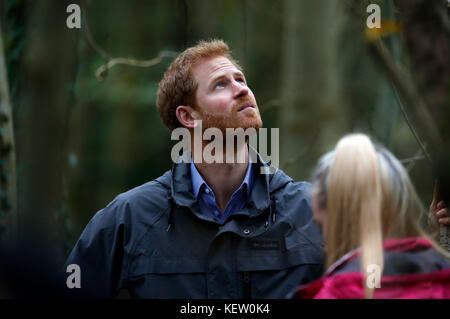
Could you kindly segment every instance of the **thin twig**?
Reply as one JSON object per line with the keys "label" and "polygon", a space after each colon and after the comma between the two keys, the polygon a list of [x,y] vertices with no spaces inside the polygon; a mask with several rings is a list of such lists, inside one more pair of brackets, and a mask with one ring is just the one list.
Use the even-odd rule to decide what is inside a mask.
{"label": "thin twig", "polygon": [[[163,58],[168,57],[174,58],[178,56],[178,53],[173,51],[160,51],[156,57],[152,59],[148,60],[139,60],[131,58],[121,58],[123,57],[114,58],[103,49],[95,40],[90,31],[87,16],[85,12],[84,17],[83,29],[86,36],[88,42],[93,49],[101,56],[107,60],[107,63],[101,66],[96,70],[95,74],[98,81],[103,81],[105,78],[105,73],[111,68],[118,64],[140,67],[150,67],[156,65],[161,62]],[[82,1],[83,6],[86,7],[85,1]]]}
{"label": "thin twig", "polygon": [[[84,10],[83,19],[83,30],[88,42],[95,51],[100,55],[107,60],[111,59],[112,58],[95,40],[90,31],[87,15],[87,10],[88,9]],[[87,8],[85,1],[81,1],[84,8]]]}
{"label": "thin twig", "polygon": [[[425,105],[425,104],[412,83],[406,80],[412,77],[396,64],[382,40],[379,39],[374,41],[368,41],[368,45],[374,55],[378,60],[392,83],[400,109],[411,131],[428,160],[431,162],[430,154],[425,150],[425,146],[417,131],[412,124],[401,101],[402,99],[409,106],[414,114],[416,119],[420,118],[422,131],[426,136],[432,150],[437,150],[442,144],[439,133],[436,129],[434,122]],[[356,1],[349,1],[347,4],[352,14],[359,19],[361,11],[354,7]]]}
{"label": "thin twig", "polygon": [[394,91],[397,102],[406,122],[408,126],[413,134],[423,153],[426,157],[429,162],[432,163],[431,158],[427,151],[426,150],[425,146],[422,140],[416,131],[414,127],[410,121],[408,116],[400,99],[398,95],[397,91],[394,86],[393,91]]}
{"label": "thin twig", "polygon": [[414,88],[413,88],[412,83],[408,83],[404,80],[408,76],[396,66],[382,40],[379,40],[368,43],[374,53],[381,63],[393,84],[394,91],[401,110],[407,123],[415,138],[430,162],[431,162],[430,154],[425,149],[424,144],[417,131],[412,124],[402,103],[400,97],[409,105],[415,114],[416,119],[420,118],[423,133],[426,132],[429,141],[433,150],[439,149],[439,145],[442,145],[439,133],[437,131],[433,121],[423,101]]}
{"label": "thin twig", "polygon": [[417,161],[421,160],[426,159],[426,156],[423,155],[423,150],[421,149],[419,149],[414,156],[400,160],[400,161],[403,165],[407,165],[406,168],[406,169],[408,172],[413,168]]}
{"label": "thin twig", "polygon": [[104,81],[104,75],[108,70],[116,65],[122,64],[123,65],[127,65],[139,67],[150,67],[155,65],[161,62],[164,57],[170,57],[174,58],[178,56],[178,52],[168,51],[161,51],[155,58],[148,60],[138,60],[130,58],[114,58],[110,60],[105,64],[99,67],[96,71],[96,76],[99,81]]}
{"label": "thin twig", "polygon": [[401,163],[404,164],[416,162],[416,161],[421,160],[426,158],[426,157],[422,155],[420,156],[415,156],[408,158],[400,160]]}

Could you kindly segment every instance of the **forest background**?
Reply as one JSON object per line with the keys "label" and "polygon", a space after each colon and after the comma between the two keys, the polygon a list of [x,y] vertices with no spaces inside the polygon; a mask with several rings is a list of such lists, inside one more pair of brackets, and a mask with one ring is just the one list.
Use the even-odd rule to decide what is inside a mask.
{"label": "forest background", "polygon": [[[244,69],[247,80],[256,97],[266,129],[280,128],[280,167],[296,180],[309,180],[313,168],[321,154],[328,152],[343,134],[363,131],[391,150],[407,168],[426,207],[431,202],[434,182],[438,176],[441,181],[441,196],[448,196],[448,132],[450,96],[450,24],[448,2],[439,0],[336,1],[332,0],[231,0],[213,1],[191,0],[68,1],[62,0],[1,0],[0,7],[2,44],[0,56],[0,220],[3,239],[29,233],[51,245],[57,260],[63,262],[91,217],[120,193],[158,177],[172,166],[170,133],[162,124],[155,106],[158,83],[166,69],[177,54],[202,39],[217,38],[225,40]],[[377,4],[381,10],[381,28],[367,28],[368,4]],[[82,28],[68,28],[66,23],[70,14],[66,11],[69,4],[79,4]]]}

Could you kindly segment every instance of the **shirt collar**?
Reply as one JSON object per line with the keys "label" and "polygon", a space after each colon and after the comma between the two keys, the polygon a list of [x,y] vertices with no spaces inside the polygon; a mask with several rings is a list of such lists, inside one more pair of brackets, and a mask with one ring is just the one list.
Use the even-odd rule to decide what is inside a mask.
{"label": "shirt collar", "polygon": [[[198,171],[194,163],[192,157],[191,159],[190,170],[191,174],[191,178],[193,189],[193,194],[195,198],[197,198],[201,188],[203,184],[210,189],[210,188],[204,180]],[[247,196],[250,196],[251,191],[253,184],[253,175],[252,162],[250,156],[247,170],[243,181],[239,188],[240,189],[246,185]]]}
{"label": "shirt collar", "polygon": [[191,178],[193,189],[193,193],[195,198],[197,198],[201,186],[206,183],[201,176],[198,171],[194,164],[192,157],[191,159],[190,170],[191,174]]}

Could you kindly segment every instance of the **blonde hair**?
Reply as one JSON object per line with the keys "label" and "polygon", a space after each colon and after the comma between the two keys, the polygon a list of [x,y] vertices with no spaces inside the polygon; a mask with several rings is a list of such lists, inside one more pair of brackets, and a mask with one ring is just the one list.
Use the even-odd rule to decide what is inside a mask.
{"label": "blonde hair", "polygon": [[[361,268],[366,280],[368,265],[375,264],[379,266],[382,274],[384,262],[382,243],[384,239],[415,237],[425,237],[431,241],[435,247],[439,247],[422,229],[419,222],[424,213],[424,209],[405,169],[397,159],[387,150],[380,146],[374,146],[369,137],[363,134],[351,134],[340,139],[333,151],[324,155],[321,159],[313,177],[314,183],[313,191],[321,208],[326,208],[327,216],[327,267],[329,267],[345,254],[354,249],[361,248]],[[368,288],[364,281],[366,298],[373,298],[373,289]]]}
{"label": "blonde hair", "polygon": [[227,44],[221,40],[213,39],[206,41],[201,41],[195,46],[189,48],[184,51],[174,60],[166,71],[158,86],[157,99],[157,107],[162,121],[171,131],[176,128],[181,126],[176,116],[176,108],[181,105],[189,105],[194,107],[195,103],[194,96],[198,85],[195,80],[192,74],[192,68],[199,60],[219,56],[223,56],[230,60],[238,69],[242,71],[242,69],[236,61],[231,56],[230,50]]}

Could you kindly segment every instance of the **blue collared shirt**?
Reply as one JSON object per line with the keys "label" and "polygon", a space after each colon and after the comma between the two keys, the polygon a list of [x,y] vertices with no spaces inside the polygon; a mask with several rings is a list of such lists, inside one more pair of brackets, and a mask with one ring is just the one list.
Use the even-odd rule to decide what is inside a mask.
{"label": "blue collared shirt", "polygon": [[218,222],[222,224],[232,215],[242,209],[250,195],[253,184],[253,170],[251,161],[249,161],[245,177],[239,188],[234,192],[223,213],[220,210],[217,205],[214,193],[199,173],[193,162],[192,158],[190,167],[192,184],[193,188],[193,193],[199,203],[200,211],[204,215],[213,217]]}

